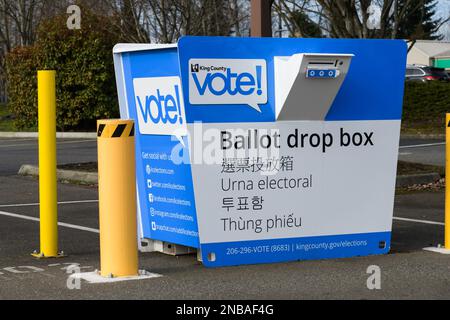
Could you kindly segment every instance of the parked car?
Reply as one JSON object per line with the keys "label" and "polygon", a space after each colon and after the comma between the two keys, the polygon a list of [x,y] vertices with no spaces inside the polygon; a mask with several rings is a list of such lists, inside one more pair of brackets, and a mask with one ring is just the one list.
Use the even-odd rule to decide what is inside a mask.
{"label": "parked car", "polygon": [[450,82],[450,77],[447,73],[445,69],[441,68],[431,67],[423,65],[407,65],[405,79],[407,81],[418,81],[422,82],[435,81],[439,81]]}

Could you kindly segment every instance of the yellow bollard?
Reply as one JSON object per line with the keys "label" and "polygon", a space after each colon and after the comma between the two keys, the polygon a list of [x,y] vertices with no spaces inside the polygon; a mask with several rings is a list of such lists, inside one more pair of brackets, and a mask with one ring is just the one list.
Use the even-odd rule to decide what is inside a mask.
{"label": "yellow bollard", "polygon": [[444,245],[445,249],[450,249],[450,182],[449,184],[450,178],[450,113],[446,113],[446,145],[445,178],[445,235],[445,241]]}
{"label": "yellow bollard", "polygon": [[58,252],[57,200],[56,156],[56,100],[55,77],[55,71],[51,70],[45,70],[43,71],[38,71],[38,119],[39,141],[39,187],[40,209],[40,253],[33,253],[33,256],[40,258],[55,257],[61,256]]}
{"label": "yellow bollard", "polygon": [[135,163],[134,120],[97,120],[98,152],[99,198],[100,244],[100,276],[109,277],[138,276],[138,259],[137,236]]}

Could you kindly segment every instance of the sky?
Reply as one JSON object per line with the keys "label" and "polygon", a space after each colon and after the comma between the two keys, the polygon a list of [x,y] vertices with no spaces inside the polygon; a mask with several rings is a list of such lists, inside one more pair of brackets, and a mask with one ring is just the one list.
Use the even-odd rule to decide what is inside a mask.
{"label": "sky", "polygon": [[[438,0],[438,4],[436,8],[437,10],[436,15],[441,18],[445,19],[449,17],[450,13],[450,0]],[[447,23],[441,27],[440,32],[444,36],[444,40],[450,41],[450,22]]]}

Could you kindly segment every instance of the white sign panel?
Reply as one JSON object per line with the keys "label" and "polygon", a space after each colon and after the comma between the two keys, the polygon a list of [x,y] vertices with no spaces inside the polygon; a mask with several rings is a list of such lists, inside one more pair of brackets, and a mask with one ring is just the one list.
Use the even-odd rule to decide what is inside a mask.
{"label": "white sign panel", "polygon": [[[398,140],[392,138],[399,134],[400,121],[378,121],[334,121],[326,122],[304,121],[289,121],[277,123],[213,124],[203,126],[203,134],[208,137],[209,144],[202,146],[209,154],[216,155],[215,164],[198,163],[198,159],[193,159],[192,167],[198,218],[200,239],[201,243],[235,242],[268,239],[278,239],[362,233],[391,232],[398,144]],[[189,126],[191,136],[199,133]],[[214,139],[208,131],[217,133]]]}

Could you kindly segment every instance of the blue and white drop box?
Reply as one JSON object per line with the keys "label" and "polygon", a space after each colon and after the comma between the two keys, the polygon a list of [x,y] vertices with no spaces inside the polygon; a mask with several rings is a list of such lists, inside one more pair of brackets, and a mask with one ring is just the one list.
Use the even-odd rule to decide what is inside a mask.
{"label": "blue and white drop box", "polygon": [[385,254],[390,250],[392,222],[406,60],[406,44],[400,40],[374,40],[204,37],[183,37],[177,44],[167,45],[138,44],[119,44],[113,49],[121,117],[136,119],[136,162],[140,237],[167,242],[200,249],[204,265],[209,267]]}

